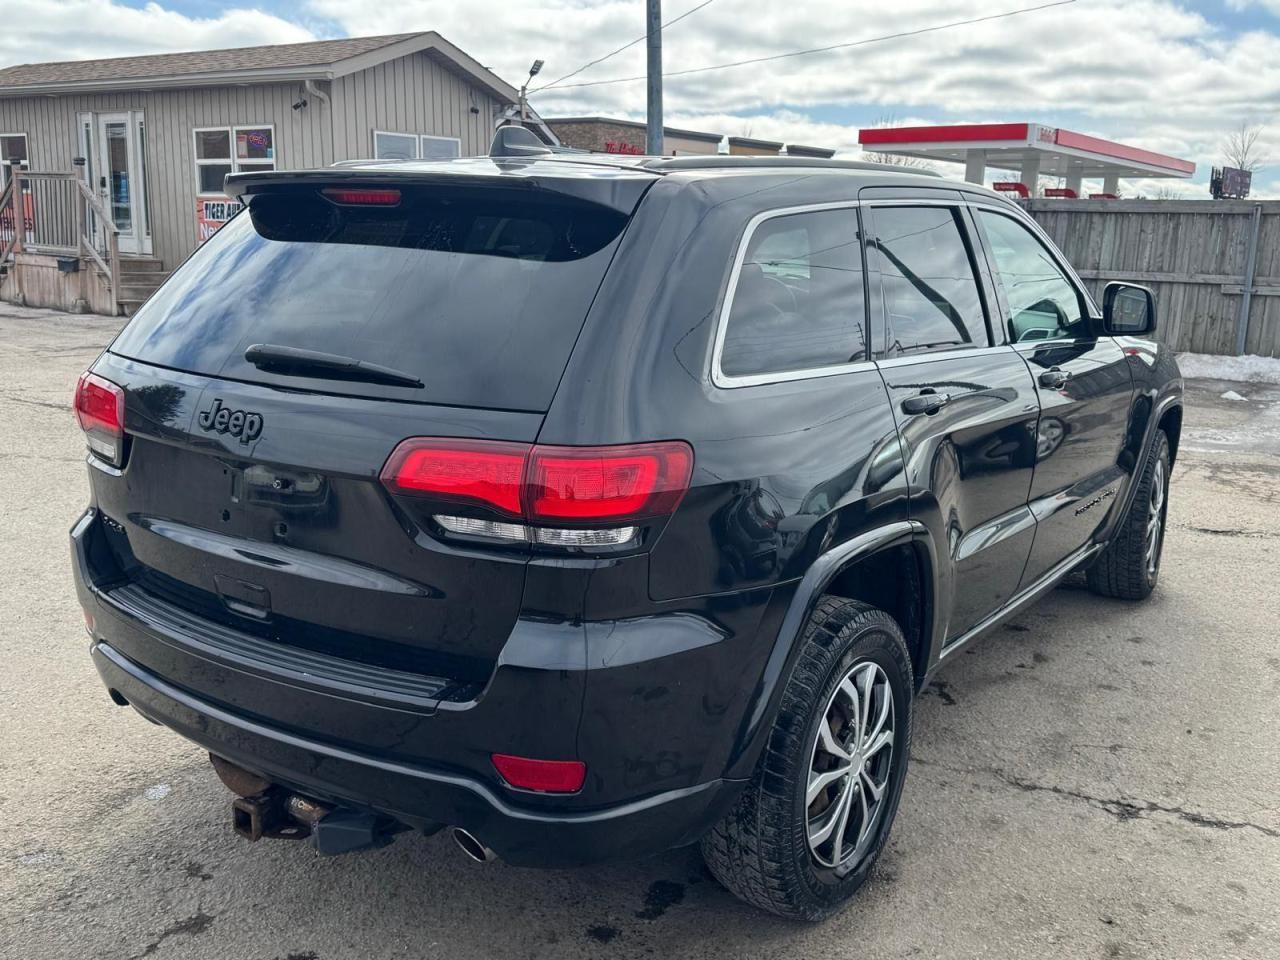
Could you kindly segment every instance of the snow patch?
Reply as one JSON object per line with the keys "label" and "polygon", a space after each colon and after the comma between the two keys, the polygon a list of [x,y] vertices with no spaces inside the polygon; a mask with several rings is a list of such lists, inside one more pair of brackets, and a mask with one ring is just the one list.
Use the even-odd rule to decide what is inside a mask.
{"label": "snow patch", "polygon": [[144,792],[144,796],[147,800],[156,801],[163,799],[169,795],[171,791],[170,785],[166,783],[162,783],[147,788]]}
{"label": "snow patch", "polygon": [[1265,357],[1254,355],[1234,356],[1181,353],[1176,357],[1179,367],[1184,377],[1190,378],[1222,380],[1239,382],[1280,384],[1280,358]]}
{"label": "snow patch", "polygon": [[1233,390],[1229,390],[1222,394],[1221,393],[1221,398],[1231,401],[1247,401],[1248,398]]}

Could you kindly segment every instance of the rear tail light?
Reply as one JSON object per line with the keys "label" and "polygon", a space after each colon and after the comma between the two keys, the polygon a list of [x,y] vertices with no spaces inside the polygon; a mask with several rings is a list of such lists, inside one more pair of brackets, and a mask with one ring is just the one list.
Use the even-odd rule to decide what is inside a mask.
{"label": "rear tail light", "polygon": [[86,372],[79,379],[75,392],[74,409],[78,423],[85,433],[87,445],[92,453],[116,466],[121,465],[123,457],[124,392],[119,386],[94,374]]}
{"label": "rear tail light", "polygon": [[692,466],[692,449],[681,441],[633,445],[587,448],[540,446],[534,447],[527,474],[527,489],[530,495],[529,512],[531,518],[586,521],[635,519],[672,513],[687,489]]}
{"label": "rear tail light", "polygon": [[519,789],[550,793],[573,793],[579,791],[585,781],[586,767],[582,761],[540,760],[493,753],[492,762],[506,783]]}
{"label": "rear tail light", "polygon": [[[557,524],[553,527],[440,515],[435,519],[450,532],[567,547],[615,546],[630,542],[637,533],[636,522],[671,515],[688,489],[693,463],[693,449],[681,440],[615,446],[571,447],[454,439],[410,438],[399,445],[385,464],[380,478],[392,492],[478,506],[533,524]],[[565,523],[594,529],[561,529]]]}
{"label": "rear tail light", "polygon": [[382,478],[396,493],[430,495],[436,499],[486,505],[506,514],[521,515],[521,491],[529,446],[524,444],[458,440],[431,440],[414,438],[399,444],[383,468]]}

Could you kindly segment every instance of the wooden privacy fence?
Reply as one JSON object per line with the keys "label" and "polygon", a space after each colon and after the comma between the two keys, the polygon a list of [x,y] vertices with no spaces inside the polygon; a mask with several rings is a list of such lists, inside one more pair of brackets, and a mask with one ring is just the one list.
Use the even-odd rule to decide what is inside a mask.
{"label": "wooden privacy fence", "polygon": [[1022,203],[1065,254],[1100,303],[1103,286],[1110,280],[1127,280],[1148,285],[1156,291],[1160,319],[1157,337],[1175,350],[1217,354],[1246,353],[1280,357],[1280,201],[1209,201],[1124,200],[1114,201],[1034,200]]}

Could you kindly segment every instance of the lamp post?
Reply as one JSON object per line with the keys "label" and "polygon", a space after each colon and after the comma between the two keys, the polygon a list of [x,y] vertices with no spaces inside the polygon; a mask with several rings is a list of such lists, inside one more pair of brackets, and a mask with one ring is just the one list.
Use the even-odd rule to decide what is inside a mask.
{"label": "lamp post", "polygon": [[531,66],[527,79],[520,89],[519,94],[519,108],[521,125],[525,125],[527,121],[527,90],[529,82],[538,74],[544,65],[543,59],[536,59]]}

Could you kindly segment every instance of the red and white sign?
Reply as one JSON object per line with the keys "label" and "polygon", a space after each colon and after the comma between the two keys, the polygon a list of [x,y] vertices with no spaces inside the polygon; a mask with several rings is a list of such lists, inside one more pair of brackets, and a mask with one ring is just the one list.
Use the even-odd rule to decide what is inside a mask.
{"label": "red and white sign", "polygon": [[244,206],[237,200],[223,196],[217,197],[201,197],[196,200],[197,241],[201,244],[207,240]]}
{"label": "red and white sign", "polygon": [[[22,198],[23,218],[24,222],[23,241],[26,244],[34,243],[34,219],[33,198],[31,193],[23,193]],[[14,237],[13,210],[11,205],[7,204],[0,211],[0,241],[12,241]]]}

